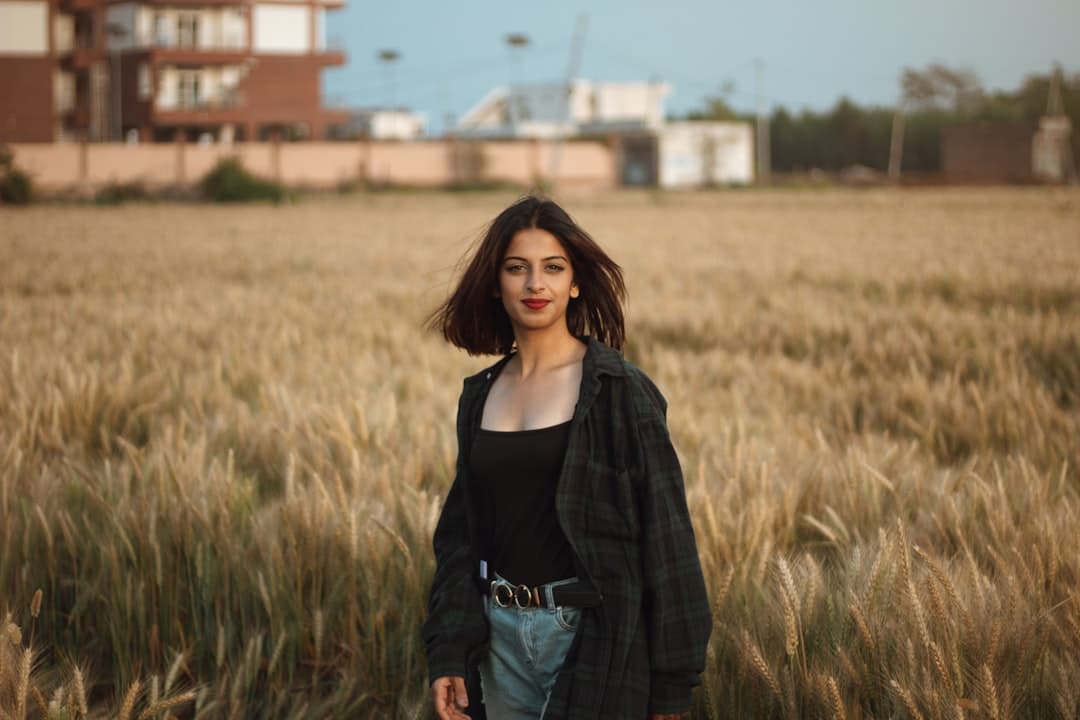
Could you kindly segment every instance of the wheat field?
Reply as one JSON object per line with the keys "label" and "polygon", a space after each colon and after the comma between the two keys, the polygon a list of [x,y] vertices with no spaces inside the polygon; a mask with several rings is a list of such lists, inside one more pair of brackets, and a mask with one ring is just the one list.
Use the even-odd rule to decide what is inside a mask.
{"label": "wheat field", "polygon": [[[312,199],[288,207],[136,206],[0,209],[0,614],[0,718],[429,718],[420,630],[433,564],[430,539],[455,460],[454,411],[462,377],[492,361],[453,351],[421,325],[449,287],[458,260],[489,219],[513,199],[510,195],[384,194]],[[651,375],[670,401],[669,426],[680,457],[715,619],[707,670],[695,698],[694,718],[1076,718],[1080,712],[1080,197],[1076,190],[971,190],[632,194],[568,197],[566,207],[625,268],[630,294],[627,355]]]}

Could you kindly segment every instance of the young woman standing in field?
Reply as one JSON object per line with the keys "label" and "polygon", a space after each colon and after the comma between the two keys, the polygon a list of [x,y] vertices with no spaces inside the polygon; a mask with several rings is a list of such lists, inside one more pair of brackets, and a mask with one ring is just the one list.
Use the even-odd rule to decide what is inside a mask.
{"label": "young woman standing in field", "polygon": [[440,720],[486,717],[495,720],[550,718],[631,720],[687,717],[691,704],[691,691],[704,667],[711,619],[679,464],[666,427],[666,401],[647,376],[621,356],[625,288],[620,267],[554,201],[528,196],[503,211],[491,224],[453,293],[431,319],[448,341],[472,354],[503,354],[495,365],[465,380],[457,414],[458,456],[455,476],[434,534],[436,568],[424,630],[432,697]]}

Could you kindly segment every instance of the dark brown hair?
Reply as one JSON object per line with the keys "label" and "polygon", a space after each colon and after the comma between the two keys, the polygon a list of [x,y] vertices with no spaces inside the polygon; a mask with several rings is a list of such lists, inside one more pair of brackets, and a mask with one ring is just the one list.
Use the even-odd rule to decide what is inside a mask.
{"label": "dark brown hair", "polygon": [[510,353],[514,343],[513,329],[501,300],[495,297],[500,266],[512,238],[518,231],[528,228],[543,229],[557,238],[568,253],[574,279],[579,289],[579,297],[570,300],[566,315],[568,330],[575,336],[591,335],[615,349],[621,349],[625,339],[623,307],[626,291],[621,269],[561,207],[550,199],[531,195],[523,198],[501,212],[488,227],[452,294],[429,318],[427,326],[441,331],[446,340],[473,355]]}

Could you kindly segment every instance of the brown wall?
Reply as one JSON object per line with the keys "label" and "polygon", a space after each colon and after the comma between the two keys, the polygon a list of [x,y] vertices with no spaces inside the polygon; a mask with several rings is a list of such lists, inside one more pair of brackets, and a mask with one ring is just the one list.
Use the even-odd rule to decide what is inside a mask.
{"label": "brown wall", "polygon": [[7,56],[0,58],[0,142],[50,142],[54,140],[55,123],[52,94],[54,61],[48,57],[30,57],[24,58]]}
{"label": "brown wall", "polygon": [[322,66],[314,59],[291,56],[278,56],[257,55],[253,66],[238,88],[245,95],[245,103],[254,119],[258,121],[281,121],[285,119],[306,120],[307,116],[317,114],[320,109],[320,71]]}
{"label": "brown wall", "polygon": [[[546,141],[486,142],[474,144],[474,149],[483,157],[482,170],[478,177],[455,177],[454,147],[451,141],[401,142],[371,142],[237,143],[233,145],[161,144],[124,145],[115,143],[74,144],[70,143],[13,144],[16,164],[30,172],[39,188],[45,192],[73,189],[90,192],[108,182],[142,182],[148,186],[193,185],[223,157],[237,156],[250,171],[292,185],[332,188],[341,183],[358,181],[417,186],[442,186],[458,181],[502,181],[528,186],[548,176],[552,144]],[[612,149],[604,142],[575,142],[562,146],[558,183],[565,188],[606,189],[616,186]]]}
{"label": "brown wall", "polygon": [[995,123],[974,125],[959,125],[944,128],[942,132],[942,171],[948,182],[979,183],[1024,183],[1033,181],[1032,144],[1035,126],[1025,123],[1007,124]]}

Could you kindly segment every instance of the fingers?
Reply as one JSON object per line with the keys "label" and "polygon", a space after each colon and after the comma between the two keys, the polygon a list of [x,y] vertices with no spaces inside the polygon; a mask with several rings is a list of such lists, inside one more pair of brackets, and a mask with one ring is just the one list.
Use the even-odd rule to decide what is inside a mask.
{"label": "fingers", "polygon": [[449,709],[450,699],[450,682],[449,678],[444,677],[438,679],[433,682],[431,688],[434,707],[439,720],[452,720]]}
{"label": "fingers", "polygon": [[469,720],[467,716],[460,710],[466,707],[468,702],[463,677],[441,677],[433,682],[431,688],[436,713],[440,720]]}
{"label": "fingers", "polygon": [[452,678],[454,695],[455,700],[458,707],[463,709],[468,706],[468,699],[464,679],[465,678],[459,677]]}

